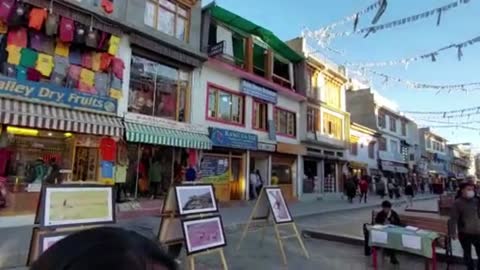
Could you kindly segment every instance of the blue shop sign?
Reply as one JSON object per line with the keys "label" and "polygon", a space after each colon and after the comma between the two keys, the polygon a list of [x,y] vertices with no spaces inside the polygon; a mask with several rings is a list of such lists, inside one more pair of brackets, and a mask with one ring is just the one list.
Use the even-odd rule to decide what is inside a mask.
{"label": "blue shop sign", "polygon": [[210,128],[210,138],[214,146],[218,146],[225,147],[245,149],[252,150],[256,150],[258,146],[258,136],[254,134],[247,133],[230,130],[217,128]]}
{"label": "blue shop sign", "polygon": [[0,77],[0,96],[5,96],[13,98],[21,98],[28,101],[34,101],[46,103],[56,106],[64,106],[76,109],[82,109],[110,113],[117,113],[117,101],[109,97],[104,97],[80,92],[76,90],[62,87],[51,84],[33,82],[13,79],[1,76]]}
{"label": "blue shop sign", "polygon": [[263,100],[270,103],[276,104],[277,102],[277,94],[276,92],[246,80],[242,80],[241,83],[241,91],[247,95]]}

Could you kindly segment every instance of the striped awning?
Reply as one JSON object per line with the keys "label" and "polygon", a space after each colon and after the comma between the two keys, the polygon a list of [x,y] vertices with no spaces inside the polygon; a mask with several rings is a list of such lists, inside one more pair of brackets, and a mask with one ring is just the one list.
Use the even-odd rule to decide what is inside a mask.
{"label": "striped awning", "polygon": [[67,108],[56,107],[42,104],[38,104],[8,99],[0,98],[0,123],[8,125],[42,129],[64,131],[99,135],[116,136],[123,136],[123,127],[121,118],[88,112],[72,110]]}
{"label": "striped awning", "polygon": [[203,149],[211,149],[212,145],[211,141],[206,134],[195,133],[181,130],[177,130],[142,124],[134,123],[126,121],[125,124],[127,141],[140,143],[164,145],[186,148]]}

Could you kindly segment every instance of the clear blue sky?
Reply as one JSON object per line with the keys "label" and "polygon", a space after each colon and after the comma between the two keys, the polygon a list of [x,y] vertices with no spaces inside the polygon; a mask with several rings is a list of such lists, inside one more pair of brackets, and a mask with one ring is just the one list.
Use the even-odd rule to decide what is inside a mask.
{"label": "clear blue sky", "polygon": [[[340,38],[331,43],[332,48],[344,51],[343,56],[329,54],[337,63],[342,64],[346,61],[359,62],[393,60],[430,52],[449,44],[464,41],[480,35],[478,16],[480,9],[480,1],[471,0],[468,5],[464,5],[442,14],[441,25],[436,27],[436,16],[392,29],[381,31],[366,38],[359,36]],[[299,36],[304,26],[314,30],[362,9],[375,1],[373,0],[216,0],[217,4],[272,31],[285,40]],[[423,61],[412,63],[406,70],[403,66],[375,68],[377,71],[413,81],[437,84],[453,84],[480,81],[479,63],[480,59],[480,43],[463,49],[464,56],[461,62],[457,61],[457,52],[454,48],[440,54],[436,62]],[[381,79],[374,79],[373,87],[384,96],[396,102],[403,111],[440,111],[479,106],[480,91],[467,93],[456,92],[439,94],[431,90],[412,90],[401,84],[393,84],[383,85]],[[453,2],[455,0],[389,0],[388,8],[379,23],[402,18]],[[447,129],[442,128],[434,130],[452,142],[471,142],[480,147],[480,131],[471,131],[453,128]],[[360,28],[368,26],[374,13],[360,17]],[[462,122],[480,120],[480,115],[461,120]],[[337,29],[343,31],[352,29],[351,24]],[[472,126],[480,128],[480,123]]]}

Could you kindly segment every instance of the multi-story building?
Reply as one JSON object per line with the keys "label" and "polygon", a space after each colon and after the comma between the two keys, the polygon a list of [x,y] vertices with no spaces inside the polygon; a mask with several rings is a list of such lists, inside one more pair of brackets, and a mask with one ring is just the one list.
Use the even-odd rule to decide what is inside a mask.
{"label": "multi-story building", "polygon": [[427,128],[419,128],[419,138],[420,146],[422,150],[421,162],[423,170],[420,174],[425,177],[428,176],[432,177],[436,179],[443,179],[448,177],[448,167],[447,144],[447,140],[439,135],[434,133],[430,128],[426,127]]}
{"label": "multi-story building", "polygon": [[448,151],[448,163],[447,167],[448,169],[447,173],[449,177],[453,177],[457,179],[465,179],[470,173],[469,171],[471,167],[474,167],[473,163],[471,159],[471,148],[470,144],[449,144],[447,149]]}
{"label": "multi-story building", "polygon": [[350,116],[345,107],[345,85],[347,81],[344,70],[335,64],[314,55],[308,47],[304,38],[297,38],[287,42],[290,46],[305,57],[306,61],[302,69],[303,80],[305,84],[303,93],[307,98],[307,102],[303,103],[301,109],[301,114],[305,116],[300,123],[300,138],[307,149],[307,154],[303,156],[303,179],[299,190],[305,199],[317,197],[320,192],[324,196],[337,195],[343,191],[343,169],[346,164],[346,150],[348,146],[350,120]]}
{"label": "multi-story building", "polygon": [[[306,100],[296,79],[304,58],[267,30],[213,3],[203,9],[202,50],[210,55],[198,76],[198,84],[194,86],[197,92],[192,103],[194,109],[193,121],[209,127],[213,150],[202,152],[201,159],[200,172],[204,181],[212,180],[215,184],[218,198],[222,200],[231,200],[246,199],[255,192],[249,184],[250,172],[258,170],[264,185],[271,184],[271,175],[274,175],[287,198],[291,199],[297,195],[297,180],[302,171],[300,158],[305,152],[305,148],[300,144],[299,135],[300,131],[299,126],[301,118],[300,103]],[[220,164],[222,170],[211,171],[212,164]]]}
{"label": "multi-story building", "polygon": [[370,89],[360,89],[358,90],[350,90],[346,91],[347,109],[351,115],[352,121],[360,124],[376,131],[381,134],[378,138],[378,156],[379,168],[385,176],[397,179],[402,183],[408,172],[408,163],[410,150],[412,143],[409,139],[415,136],[410,133],[416,131],[411,129],[410,120],[397,111],[392,103]]}
{"label": "multi-story building", "polygon": [[350,145],[347,156],[347,160],[349,161],[349,166],[352,170],[353,174],[359,177],[366,175],[372,176],[379,174],[377,157],[378,153],[377,137],[380,135],[374,130],[358,124],[352,121],[350,128]]}

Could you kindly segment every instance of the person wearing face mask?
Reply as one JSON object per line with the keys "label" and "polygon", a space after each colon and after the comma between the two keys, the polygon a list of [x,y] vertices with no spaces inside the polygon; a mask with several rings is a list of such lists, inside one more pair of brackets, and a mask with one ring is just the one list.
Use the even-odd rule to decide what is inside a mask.
{"label": "person wearing face mask", "polygon": [[458,238],[461,244],[463,251],[464,262],[468,270],[474,270],[474,269],[480,270],[480,262],[475,269],[474,265],[474,262],[472,258],[472,245],[474,246],[477,254],[480,254],[480,217],[479,206],[480,200],[475,191],[475,185],[471,182],[465,182],[460,185],[460,196],[456,199],[451,211],[450,218],[450,236],[455,240],[457,236],[457,228],[458,230]]}

